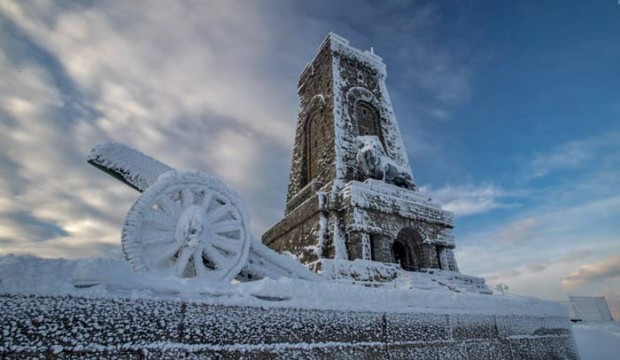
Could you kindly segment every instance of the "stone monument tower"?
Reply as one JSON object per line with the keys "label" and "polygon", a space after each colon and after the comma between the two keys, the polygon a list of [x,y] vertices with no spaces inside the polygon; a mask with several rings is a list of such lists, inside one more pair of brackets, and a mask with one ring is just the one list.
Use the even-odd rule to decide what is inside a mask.
{"label": "stone monument tower", "polygon": [[361,259],[383,263],[396,263],[409,272],[432,268],[459,271],[452,250],[455,246],[451,232],[453,225],[451,213],[443,210],[417,191],[385,83],[386,67],[381,58],[372,51],[362,51],[351,46],[347,40],[331,32],[320,47],[314,59],[302,72],[298,85],[298,92],[301,100],[284,218],[265,233],[262,238],[263,243],[280,252],[286,251],[318,271],[330,263]]}

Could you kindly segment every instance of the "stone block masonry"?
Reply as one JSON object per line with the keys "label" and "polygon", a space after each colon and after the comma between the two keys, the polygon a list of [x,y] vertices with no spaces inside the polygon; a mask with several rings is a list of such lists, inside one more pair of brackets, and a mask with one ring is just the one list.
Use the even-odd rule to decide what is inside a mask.
{"label": "stone block masonry", "polygon": [[185,300],[163,300],[58,296],[1,295],[0,303],[0,357],[10,359],[229,359],[248,358],[257,359],[477,359],[579,359],[568,319],[554,315],[527,316],[504,314],[466,314],[436,311],[408,313],[299,309],[273,306],[265,307],[218,305]]}

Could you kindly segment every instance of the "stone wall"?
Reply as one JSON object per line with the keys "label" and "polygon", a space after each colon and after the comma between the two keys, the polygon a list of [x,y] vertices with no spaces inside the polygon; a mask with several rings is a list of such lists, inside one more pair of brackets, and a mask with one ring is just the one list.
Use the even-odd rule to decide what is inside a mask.
{"label": "stone wall", "polygon": [[[403,229],[414,229],[421,237],[422,246],[414,252],[421,265],[415,270],[423,268],[440,268],[445,270],[458,271],[453,252],[454,242],[451,234],[452,224],[452,215],[430,202],[419,193],[404,189],[375,180],[368,180],[364,182],[353,181],[346,184],[338,196],[329,196],[330,182],[319,190],[320,182],[311,182],[294,198],[295,207],[289,210],[285,217],[262,236],[262,243],[279,252],[288,251],[304,264],[309,264],[321,259],[335,259],[334,217],[338,220],[346,251],[346,257],[340,259],[356,260],[360,259],[384,262],[395,262],[392,245]],[[322,215],[325,220],[322,230],[320,220]],[[305,201],[298,203],[299,197],[303,197]]]}
{"label": "stone wall", "polygon": [[[305,69],[300,78],[298,86],[298,92],[300,99],[300,107],[297,124],[287,196],[286,214],[293,210],[288,204],[310,181],[315,180],[324,184],[332,181],[335,175],[334,162],[334,136],[332,84],[333,80],[331,54],[329,38],[321,46],[317,55],[311,64]],[[318,127],[323,133],[313,135],[322,144],[317,148],[321,151],[316,153],[312,156],[320,161],[322,170],[316,178],[310,179],[306,177],[307,166],[306,149],[308,140],[305,127],[312,116],[317,116],[316,120],[322,124]]]}
{"label": "stone wall", "polygon": [[214,305],[188,301],[132,299],[95,299],[72,297],[45,297],[14,295],[1,295],[0,300],[0,357],[8,359],[89,359],[112,358],[137,359],[214,359],[260,358],[288,359],[293,358],[316,359],[491,359],[579,359],[568,318],[560,316],[549,316],[367,312],[312,310],[272,307],[249,307]]}
{"label": "stone wall", "polygon": [[421,246],[416,250],[414,255],[420,259],[421,268],[440,268],[445,270],[458,271],[452,250],[455,246],[451,233],[452,227],[452,215],[429,201],[417,192],[404,189],[375,180],[367,180],[363,183],[355,181],[348,183],[343,189],[340,199],[340,207],[344,209],[341,216],[345,228],[345,232],[349,234],[347,246],[350,260],[362,259],[362,245],[359,240],[363,234],[369,234],[372,251],[372,257],[365,260],[373,260],[383,262],[394,262],[392,245],[404,230],[413,229],[421,238]]}
{"label": "stone wall", "polygon": [[319,251],[319,245],[320,220],[319,195],[315,192],[304,202],[286,215],[283,219],[266,232],[262,237],[262,242],[272,249],[280,253],[284,252],[288,252],[295,256],[302,263],[307,264],[315,261],[319,259],[319,253],[323,256],[328,255],[330,247],[325,243]]}

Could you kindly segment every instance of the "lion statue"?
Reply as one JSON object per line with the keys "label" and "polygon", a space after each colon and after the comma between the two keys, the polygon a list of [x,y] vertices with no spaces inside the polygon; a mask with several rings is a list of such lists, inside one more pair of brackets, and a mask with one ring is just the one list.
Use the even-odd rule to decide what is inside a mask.
{"label": "lion statue", "polygon": [[378,137],[373,135],[359,136],[356,138],[357,150],[356,158],[359,171],[365,177],[384,181],[384,182],[412,190],[414,190],[415,186],[409,173],[401,166],[395,163],[392,159],[388,157]]}

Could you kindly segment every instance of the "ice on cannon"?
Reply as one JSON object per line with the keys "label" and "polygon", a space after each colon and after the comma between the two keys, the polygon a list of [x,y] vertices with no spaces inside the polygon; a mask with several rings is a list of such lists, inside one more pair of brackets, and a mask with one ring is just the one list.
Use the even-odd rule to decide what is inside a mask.
{"label": "ice on cannon", "polygon": [[139,191],[142,192],[155,183],[162,174],[175,169],[151,157],[136,150],[119,143],[111,142],[103,142],[95,146],[91,151],[87,159],[89,163],[119,180]]}
{"label": "ice on cannon", "polygon": [[119,143],[107,142],[95,146],[88,157],[88,162],[142,193],[128,212],[122,230],[122,252],[136,272],[166,277],[191,278],[212,283],[226,283],[235,278],[244,280],[268,277],[272,278],[287,277],[319,281],[320,277],[289,257],[278,254],[252,237],[250,230],[250,217],[241,197],[216,177],[195,171],[179,171],[145,154]]}

